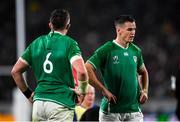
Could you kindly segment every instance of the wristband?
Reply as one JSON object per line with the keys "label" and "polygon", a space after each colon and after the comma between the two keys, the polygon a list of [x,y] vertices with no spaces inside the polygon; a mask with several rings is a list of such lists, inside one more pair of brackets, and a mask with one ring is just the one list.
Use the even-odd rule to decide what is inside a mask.
{"label": "wristband", "polygon": [[22,93],[26,96],[25,97],[29,99],[31,96],[32,92],[28,87],[27,90],[26,90]]}
{"label": "wristband", "polygon": [[88,81],[79,81],[79,86],[78,90],[79,90],[81,94],[86,94],[87,92]]}
{"label": "wristband", "polygon": [[141,92],[147,93],[149,92],[145,89],[142,89]]}

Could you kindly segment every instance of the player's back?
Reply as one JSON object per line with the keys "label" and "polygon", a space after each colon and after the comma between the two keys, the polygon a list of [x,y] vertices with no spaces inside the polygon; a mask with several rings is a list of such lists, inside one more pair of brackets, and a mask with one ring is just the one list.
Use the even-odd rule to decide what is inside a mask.
{"label": "player's back", "polygon": [[66,36],[58,34],[59,33],[50,33],[50,34],[43,36],[40,37],[33,42],[31,46],[32,62],[32,66],[33,70],[35,73],[36,78],[38,81],[53,81],[54,84],[56,82],[54,81],[65,83],[65,81],[71,81],[72,77],[71,69],[69,59],[68,60],[69,51],[72,41],[71,39]]}
{"label": "player's back", "polygon": [[30,65],[31,65],[35,75],[37,82],[37,86],[35,90],[35,93],[34,100],[52,100],[58,102],[56,103],[64,104],[70,107],[74,106],[73,96],[73,92],[68,88],[74,88],[74,84],[71,67],[70,60],[73,56],[79,53],[80,53],[80,51],[77,45],[76,41],[75,41],[69,37],[58,33],[52,33],[52,32],[47,35],[43,35],[38,38],[28,47],[31,58],[31,60]]}

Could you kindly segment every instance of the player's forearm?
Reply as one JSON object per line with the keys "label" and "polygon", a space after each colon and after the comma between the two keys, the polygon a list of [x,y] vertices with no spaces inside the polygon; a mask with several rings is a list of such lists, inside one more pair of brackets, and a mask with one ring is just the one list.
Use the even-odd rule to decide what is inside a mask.
{"label": "player's forearm", "polygon": [[20,57],[14,66],[11,72],[12,76],[15,81],[15,82],[22,92],[26,91],[27,89],[27,85],[26,87],[25,81],[23,77],[23,72],[24,72],[28,69],[28,65],[27,64],[23,62],[21,58]]}
{"label": "player's forearm", "polygon": [[149,82],[149,78],[148,73],[149,72],[145,71],[142,73],[142,90],[147,93],[148,93]]}
{"label": "player's forearm", "polygon": [[82,57],[79,57],[79,58],[73,61],[72,64],[73,68],[76,70],[78,79],[80,81],[88,81],[88,76],[87,71],[84,64],[84,59],[83,61]]}
{"label": "player's forearm", "polygon": [[32,93],[34,93],[30,90],[32,89],[30,89],[26,86],[25,81],[23,77],[22,73],[18,72],[12,72],[12,75],[15,81],[15,82],[19,89],[20,89],[27,99],[29,99],[32,104]]}
{"label": "player's forearm", "polygon": [[144,64],[142,68],[138,70],[139,75],[143,76],[141,78],[142,91],[148,93],[149,82],[149,78],[147,69],[146,68]]}
{"label": "player's forearm", "polygon": [[96,79],[91,77],[89,80],[89,83],[93,86],[100,91],[103,91],[105,88],[100,81]]}
{"label": "player's forearm", "polygon": [[85,68],[83,72],[77,72],[78,80],[81,81],[88,81],[89,77],[88,76],[87,70],[86,72]]}
{"label": "player's forearm", "polygon": [[88,63],[85,64],[87,65],[85,65],[88,73],[89,79],[89,83],[97,89],[101,91],[103,91],[105,88],[101,82],[97,79],[95,72],[93,69],[92,65]]}
{"label": "player's forearm", "polygon": [[25,83],[25,81],[21,73],[16,72],[12,72],[12,76],[15,81],[15,82],[19,89],[23,92],[27,89],[27,87]]}

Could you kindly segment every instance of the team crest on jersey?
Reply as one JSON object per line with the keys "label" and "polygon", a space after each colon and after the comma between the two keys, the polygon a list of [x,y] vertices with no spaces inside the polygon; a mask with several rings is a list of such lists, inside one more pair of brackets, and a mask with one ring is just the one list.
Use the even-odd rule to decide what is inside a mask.
{"label": "team crest on jersey", "polygon": [[118,64],[119,63],[119,59],[118,56],[113,56],[113,64]]}
{"label": "team crest on jersey", "polygon": [[133,56],[134,61],[136,64],[137,60],[137,56]]}

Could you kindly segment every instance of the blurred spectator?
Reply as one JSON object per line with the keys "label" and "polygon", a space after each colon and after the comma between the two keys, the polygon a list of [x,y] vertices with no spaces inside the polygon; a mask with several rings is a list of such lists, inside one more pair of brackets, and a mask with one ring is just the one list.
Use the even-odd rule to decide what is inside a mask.
{"label": "blurred spectator", "polygon": [[94,87],[93,87],[90,85],[88,85],[88,91],[85,96],[84,99],[81,104],[75,107],[75,120],[79,121],[84,113],[85,113],[86,110],[97,106],[94,104],[95,98],[95,91]]}

